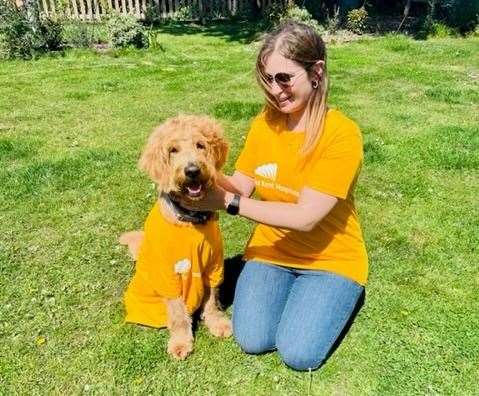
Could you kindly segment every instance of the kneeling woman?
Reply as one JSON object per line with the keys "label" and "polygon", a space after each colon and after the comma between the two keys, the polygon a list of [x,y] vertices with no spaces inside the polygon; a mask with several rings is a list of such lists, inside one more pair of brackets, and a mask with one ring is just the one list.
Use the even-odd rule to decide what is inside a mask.
{"label": "kneeling woman", "polygon": [[[220,186],[199,203],[184,205],[197,210],[226,209],[258,223],[245,250],[246,264],[239,278],[235,293],[233,312],[233,330],[235,338],[245,352],[256,354],[276,349],[288,366],[298,370],[316,369],[324,362],[351,317],[364,289],[368,273],[367,256],[353,197],[353,192],[363,158],[361,134],[356,124],[338,110],[329,109],[326,102],[328,85],[325,44],[315,31],[303,24],[289,23],[269,34],[258,55],[256,67],[257,79],[264,91],[267,102],[264,109],[254,120],[232,176],[220,176]],[[255,190],[262,200],[249,198]]]}

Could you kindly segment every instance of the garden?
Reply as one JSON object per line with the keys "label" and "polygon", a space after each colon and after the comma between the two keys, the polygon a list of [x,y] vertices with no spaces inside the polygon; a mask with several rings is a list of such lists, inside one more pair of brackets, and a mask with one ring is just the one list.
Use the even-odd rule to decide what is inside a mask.
{"label": "garden", "polygon": [[[316,17],[313,8],[296,5],[259,17],[209,18],[193,21],[181,16],[171,20],[146,20],[113,14],[96,23],[47,17],[39,7],[23,8],[3,3],[0,38],[0,163],[0,394],[194,394],[261,395],[478,394],[479,369],[478,260],[479,228],[477,189],[479,182],[479,38],[474,21],[462,26],[448,21],[448,7],[430,13],[413,4],[406,19],[400,8],[392,26],[387,15],[379,18],[371,5],[336,14],[333,6],[324,18]],[[195,332],[195,352],[183,362],[174,361],[166,354],[167,332],[124,323],[123,294],[135,267],[124,248],[118,245],[118,236],[124,231],[140,228],[156,196],[152,182],[136,168],[140,152],[153,127],[177,113],[207,114],[220,120],[232,148],[224,172],[231,173],[253,117],[262,109],[263,99],[254,77],[254,64],[262,33],[287,17],[313,24],[327,38],[330,81],[329,103],[357,121],[363,135],[365,158],[355,195],[371,264],[365,301],[345,339],[322,368],[307,374],[288,369],[275,354],[245,355],[233,339],[217,340],[200,324]],[[233,275],[253,224],[231,216],[221,215],[227,273]],[[231,315],[231,302],[225,290],[225,306]]]}

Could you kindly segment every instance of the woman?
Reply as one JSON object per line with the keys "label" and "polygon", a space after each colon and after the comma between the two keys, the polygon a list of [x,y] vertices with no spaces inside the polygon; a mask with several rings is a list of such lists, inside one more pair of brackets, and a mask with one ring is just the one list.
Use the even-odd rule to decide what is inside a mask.
{"label": "woman", "polygon": [[[257,78],[267,98],[265,109],[253,122],[244,147],[236,163],[236,169],[232,177],[220,176],[219,187],[201,202],[184,204],[195,210],[224,210],[258,222],[245,250],[246,264],[238,280],[233,304],[233,330],[235,338],[245,352],[256,354],[276,349],[285,363],[296,370],[316,369],[324,362],[352,315],[367,280],[367,256],[354,204],[353,191],[363,158],[361,134],[355,123],[336,110],[328,109],[326,102],[328,85],[325,45],[315,31],[306,25],[290,22],[268,35],[258,55],[256,67]],[[250,198],[254,190],[262,200]]]}

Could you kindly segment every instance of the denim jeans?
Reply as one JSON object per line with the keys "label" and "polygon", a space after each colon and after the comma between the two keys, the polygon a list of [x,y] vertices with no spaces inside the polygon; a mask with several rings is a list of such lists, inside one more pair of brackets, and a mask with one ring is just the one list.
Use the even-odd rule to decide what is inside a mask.
{"label": "denim jeans", "polygon": [[253,261],[248,261],[239,277],[235,292],[233,308],[233,331],[235,339],[246,353],[257,354],[277,349],[284,363],[295,370],[303,370],[316,369],[322,365],[329,355],[336,341],[349,321],[364,290],[362,286],[347,278],[326,271],[301,270]]}

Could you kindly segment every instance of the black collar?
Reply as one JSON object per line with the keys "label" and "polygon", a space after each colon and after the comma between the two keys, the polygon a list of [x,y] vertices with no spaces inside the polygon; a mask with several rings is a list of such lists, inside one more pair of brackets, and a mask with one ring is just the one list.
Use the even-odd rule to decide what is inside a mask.
{"label": "black collar", "polygon": [[161,193],[160,198],[163,199],[169,208],[179,221],[185,222],[189,222],[195,224],[204,224],[212,218],[213,212],[211,211],[192,211],[188,209],[181,207],[179,203],[171,198],[167,193]]}

